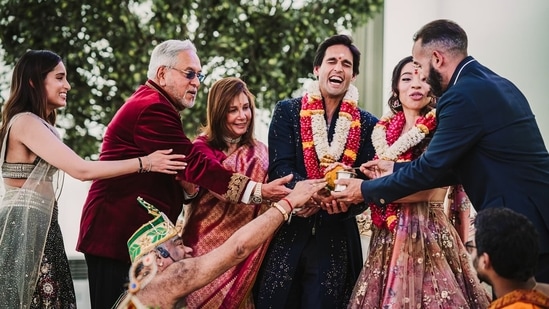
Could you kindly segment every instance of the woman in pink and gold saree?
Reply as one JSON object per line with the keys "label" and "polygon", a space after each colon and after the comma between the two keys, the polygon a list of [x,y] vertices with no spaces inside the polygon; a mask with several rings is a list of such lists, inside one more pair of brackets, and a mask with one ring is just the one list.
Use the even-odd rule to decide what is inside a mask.
{"label": "woman in pink and gold saree", "polygon": [[[200,135],[194,142],[196,149],[219,162],[226,168],[245,175],[260,183],[266,181],[268,164],[268,153],[266,145],[254,139],[254,97],[247,88],[246,84],[240,79],[231,77],[222,79],[213,84],[208,95],[207,122]],[[231,203],[225,202],[214,194],[204,189],[196,188],[197,194],[185,208],[183,238],[184,243],[193,249],[193,256],[200,256],[220,246],[237,230],[267,210],[269,205],[260,201],[256,204]],[[232,268],[204,287],[188,295],[187,300],[187,308],[254,308],[251,290],[258,270],[270,242],[266,242],[251,254],[244,261]]]}

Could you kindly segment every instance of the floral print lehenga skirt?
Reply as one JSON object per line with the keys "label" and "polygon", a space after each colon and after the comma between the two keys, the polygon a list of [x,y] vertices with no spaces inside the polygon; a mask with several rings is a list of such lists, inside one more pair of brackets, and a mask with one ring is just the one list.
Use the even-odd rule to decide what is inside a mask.
{"label": "floral print lehenga skirt", "polygon": [[358,279],[349,303],[349,308],[487,308],[490,300],[487,292],[480,283],[470,262],[470,258],[456,231],[445,214],[441,203],[423,203],[401,204],[398,224],[394,231],[374,227],[370,245],[369,254]]}

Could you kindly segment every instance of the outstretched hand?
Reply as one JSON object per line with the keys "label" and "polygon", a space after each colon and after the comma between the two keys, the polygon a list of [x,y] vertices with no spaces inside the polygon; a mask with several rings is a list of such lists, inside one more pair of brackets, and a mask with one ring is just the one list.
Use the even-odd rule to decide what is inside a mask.
{"label": "outstretched hand", "polygon": [[379,160],[374,160],[363,163],[360,167],[360,171],[370,179],[374,179],[392,174],[394,166],[394,161],[392,161],[377,159]]}
{"label": "outstretched hand", "polygon": [[353,167],[344,164],[340,162],[335,162],[330,164],[325,168],[324,172],[325,174],[334,169],[337,167],[340,167],[345,170],[351,169]]}
{"label": "outstretched hand", "polygon": [[276,179],[268,183],[262,185],[261,192],[263,200],[264,199],[277,201],[289,194],[292,190],[284,186],[291,181],[294,175],[290,174],[284,177]]}
{"label": "outstretched hand", "polygon": [[336,180],[337,184],[346,186],[345,190],[337,192],[333,191],[332,190],[331,195],[339,202],[344,203],[348,205],[352,204],[356,204],[364,201],[361,190],[361,185],[364,180],[355,178],[350,179],[342,179]]}
{"label": "outstretched hand", "polygon": [[145,157],[141,157],[142,166],[145,171],[154,172],[158,172],[168,174],[177,174],[177,172],[186,169],[187,163],[183,161],[186,155],[178,154],[171,154],[173,151],[173,149],[168,149],[164,150],[158,150],[152,153]]}
{"label": "outstretched hand", "polygon": [[309,201],[313,194],[325,187],[326,183],[325,179],[310,179],[308,180],[304,180],[297,182],[293,190],[285,197],[291,202],[293,207],[296,208],[302,206]]}

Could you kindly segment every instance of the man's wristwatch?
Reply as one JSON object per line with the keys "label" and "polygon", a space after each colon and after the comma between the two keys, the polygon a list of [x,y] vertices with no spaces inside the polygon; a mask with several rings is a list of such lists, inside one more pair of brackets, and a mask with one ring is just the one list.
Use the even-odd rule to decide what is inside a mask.
{"label": "man's wristwatch", "polygon": [[261,187],[262,183],[258,182],[257,182],[255,186],[255,189],[253,193],[250,198],[251,198],[251,203],[254,204],[261,204],[263,201],[261,191]]}

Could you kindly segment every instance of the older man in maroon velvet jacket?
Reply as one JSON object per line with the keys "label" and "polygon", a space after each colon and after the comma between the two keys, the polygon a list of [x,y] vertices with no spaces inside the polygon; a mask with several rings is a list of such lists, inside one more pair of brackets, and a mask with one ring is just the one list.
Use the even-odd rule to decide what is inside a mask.
{"label": "older man in maroon velvet jacket", "polygon": [[116,178],[93,181],[83,211],[77,249],[85,254],[88,270],[92,308],[110,308],[124,290],[130,263],[126,242],[133,232],[151,218],[139,209],[136,199],[138,195],[153,204],[175,222],[182,209],[185,194],[179,181],[188,181],[208,189],[233,202],[260,203],[262,198],[279,199],[290,191],[283,185],[291,179],[278,180],[261,186],[261,179],[251,180],[245,176],[228,171],[202,154],[195,151],[192,144],[183,131],[179,112],[194,105],[198,88],[204,77],[201,73],[201,65],[194,46],[190,41],[169,40],[157,46],[152,53],[148,73],[149,80],[138,88],[116,114],[106,129],[99,160],[114,160],[146,155],[158,149],[173,149],[174,153],[186,154],[187,169],[181,172],[177,176],[147,172],[149,161],[144,157],[142,172]]}

